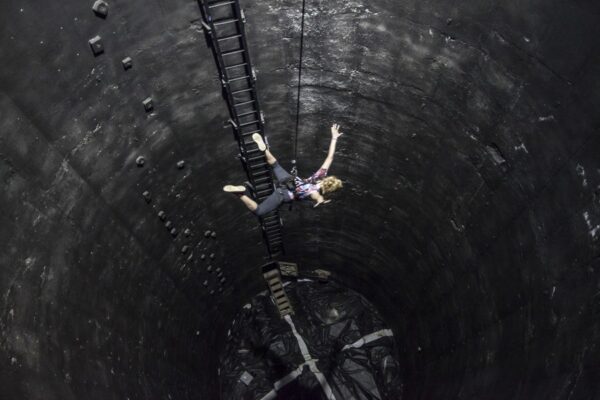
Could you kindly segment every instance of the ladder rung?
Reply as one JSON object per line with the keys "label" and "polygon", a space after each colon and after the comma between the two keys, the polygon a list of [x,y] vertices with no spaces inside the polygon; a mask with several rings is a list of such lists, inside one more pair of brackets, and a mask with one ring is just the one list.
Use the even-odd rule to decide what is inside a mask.
{"label": "ladder rung", "polygon": [[234,39],[238,39],[242,37],[242,35],[240,34],[233,34],[235,35],[225,36],[217,39],[218,41],[222,41]]}
{"label": "ladder rung", "polygon": [[269,279],[273,277],[278,275],[278,271],[277,269],[273,269],[271,270],[266,272],[262,275],[266,278],[264,279]]}
{"label": "ladder rung", "polygon": [[237,94],[251,91],[254,89],[252,88],[246,88],[248,89],[243,89],[235,91],[232,92],[233,95]]}
{"label": "ladder rung", "polygon": [[261,164],[250,165],[250,168],[253,169],[260,168],[266,166],[268,166],[268,163],[259,163]]}
{"label": "ladder rung", "polygon": [[279,233],[280,231],[280,225],[277,223],[276,225],[272,225],[265,227],[266,231],[268,234]]}
{"label": "ladder rung", "polygon": [[247,159],[248,162],[253,162],[259,160],[263,160],[265,158],[262,154],[261,156],[253,157]]}
{"label": "ladder rung", "polygon": [[275,296],[274,298],[278,306],[287,307],[289,304],[287,297],[279,297]]}
{"label": "ladder rung", "polygon": [[260,130],[254,130],[256,131],[246,132],[241,135],[244,137],[252,135],[256,133],[260,133]]}
{"label": "ladder rung", "polygon": [[248,64],[246,63],[239,63],[241,64],[237,64],[229,66],[225,66],[225,69],[231,69],[240,67],[245,66]]}
{"label": "ladder rung", "polygon": [[[255,120],[255,121],[248,122],[238,125],[241,127],[247,126],[250,125],[257,123],[259,123],[259,120]],[[252,132],[255,133],[257,132]]]}
{"label": "ladder rung", "polygon": [[221,53],[222,56],[227,56],[241,53],[245,51],[245,49],[239,49],[237,50],[229,51]]}
{"label": "ladder rung", "polygon": [[[264,175],[271,174],[271,170],[265,169],[264,170],[254,171],[250,171],[252,174],[252,176],[260,175]],[[251,169],[255,169],[269,166],[269,164],[265,162],[266,163],[261,163],[247,164],[250,168]]]}
{"label": "ladder rung", "polygon": [[[270,179],[271,177],[271,171],[267,170],[263,170],[261,171],[251,171],[252,177],[253,178],[254,178],[265,175],[267,176],[264,178]],[[258,179],[254,179],[255,183],[257,180]]]}
{"label": "ladder rung", "polygon": [[234,1],[220,1],[208,5],[208,8],[214,8],[227,5],[233,4],[236,2]]}
{"label": "ladder rung", "polygon": [[250,76],[248,75],[240,77],[238,77],[229,79],[228,82],[232,82],[236,81],[250,78]]}
{"label": "ladder rung", "polygon": [[221,25],[238,22],[239,20],[236,18],[232,18],[230,19],[223,19],[214,21],[213,24],[216,26]]}
{"label": "ladder rung", "polygon": [[266,177],[254,179],[254,182],[257,183],[264,181],[270,181],[270,177],[268,176]]}
{"label": "ladder rung", "polygon": [[259,112],[255,110],[252,111],[240,114],[237,115],[239,119],[240,118],[248,115],[254,114]]}
{"label": "ladder rung", "polygon": [[240,103],[234,104],[235,107],[242,106],[248,104],[254,103],[255,101],[256,100],[252,100],[248,101]]}

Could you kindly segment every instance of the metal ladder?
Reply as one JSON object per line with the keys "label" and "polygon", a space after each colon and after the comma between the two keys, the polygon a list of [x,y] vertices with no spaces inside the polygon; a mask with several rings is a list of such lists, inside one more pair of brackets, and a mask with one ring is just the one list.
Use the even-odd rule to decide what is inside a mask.
{"label": "metal ladder", "polygon": [[282,318],[289,314],[293,314],[293,309],[285,291],[281,276],[280,267],[279,262],[271,262],[262,266],[261,269],[263,276],[269,288],[273,300]]}
{"label": "metal ladder", "polygon": [[[245,17],[238,0],[226,0],[216,1],[198,0],[202,15],[202,24],[208,45],[211,49],[215,60],[222,85],[222,94],[228,106],[230,117],[228,122],[239,145],[239,158],[250,182],[255,190],[252,196],[259,203],[274,192],[275,187],[271,169],[267,162],[264,153],[260,151],[252,139],[253,133],[259,133],[264,139],[264,118],[261,111],[256,89],[256,75],[252,66],[245,34]],[[284,254],[282,227],[282,222],[278,209],[259,219],[270,260]]]}

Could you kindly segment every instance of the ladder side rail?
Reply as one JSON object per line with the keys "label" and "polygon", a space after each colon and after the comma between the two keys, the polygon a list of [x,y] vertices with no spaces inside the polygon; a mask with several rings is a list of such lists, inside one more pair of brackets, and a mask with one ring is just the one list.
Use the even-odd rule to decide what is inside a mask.
{"label": "ladder side rail", "polygon": [[[210,28],[206,33],[209,39],[211,49],[216,62],[223,96],[227,104],[230,117],[239,127],[239,119],[237,113],[235,110],[233,96],[230,89],[226,83],[227,76],[226,71],[226,66],[219,43],[216,30],[213,19],[207,4],[204,0],[198,0],[203,18],[204,23]],[[239,143],[240,141],[235,131],[234,134]],[[234,5],[239,5],[236,0]],[[237,29],[239,29],[236,22]]]}
{"label": "ladder side rail", "polygon": [[[237,17],[242,23],[240,28],[242,45],[246,51],[244,54],[248,67],[249,65],[251,75],[254,76],[253,63],[252,65],[251,58],[249,48],[247,41],[245,26],[245,17],[242,10],[239,6],[239,2],[240,1],[236,0],[236,7],[234,7],[235,12]],[[253,90],[253,96],[255,100],[255,106],[259,120],[260,127],[261,133],[265,133],[264,129],[264,125],[262,123],[262,113],[259,100],[257,94],[256,81],[252,78],[249,83]]]}
{"label": "ladder side rail", "polygon": [[[252,89],[252,96],[255,102],[255,108],[258,120],[258,129],[263,137],[265,134],[265,128],[263,120],[263,116],[257,93],[256,82],[254,79],[254,72],[252,63],[244,24],[245,18],[237,0],[234,8],[236,15],[234,17],[243,22],[240,24],[240,28],[242,47],[246,50],[243,55],[250,71],[251,78],[250,81],[250,85]],[[274,246],[267,232],[267,228],[264,219],[272,215],[276,217],[279,222],[278,225],[279,231],[282,235],[281,219],[278,210],[275,210],[260,220],[263,236],[269,250],[270,256],[279,253],[283,253],[283,245]],[[271,181],[272,191],[276,190],[275,180],[271,173]],[[250,182],[254,185],[254,182]]]}
{"label": "ladder side rail", "polygon": [[[229,81],[229,76],[227,70],[227,65],[224,60],[213,19],[208,6],[210,4],[203,0],[198,0],[202,16],[204,33],[215,60],[222,89],[223,98],[226,102],[232,123],[232,129],[240,151],[240,160],[250,183],[256,188],[255,174],[252,170],[247,158],[248,148],[240,128],[240,120]],[[233,18],[238,20],[234,22],[237,32],[241,35],[239,39],[241,43],[241,55],[246,65],[243,67],[248,78],[251,99],[254,101],[253,105],[257,118],[257,130],[263,137],[265,132],[264,119],[258,98],[255,76],[255,72],[252,66],[245,30],[245,18],[237,0],[231,5],[234,13]],[[264,240],[266,244],[270,259],[284,253],[282,227],[279,210],[275,210],[259,219]],[[272,171],[268,173],[271,190],[263,199],[276,189]],[[267,229],[267,223],[265,219],[276,217],[277,224]],[[266,163],[266,158],[263,153],[254,164]],[[257,195],[253,193],[254,200],[260,200]],[[271,239],[277,237],[276,241]]]}

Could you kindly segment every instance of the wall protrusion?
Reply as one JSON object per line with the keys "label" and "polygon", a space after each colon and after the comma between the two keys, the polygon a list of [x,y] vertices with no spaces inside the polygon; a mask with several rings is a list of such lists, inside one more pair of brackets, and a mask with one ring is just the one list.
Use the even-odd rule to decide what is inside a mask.
{"label": "wall protrusion", "polygon": [[154,107],[153,105],[153,101],[151,97],[148,97],[142,101],[143,105],[146,112],[148,112],[152,111]]}
{"label": "wall protrusion", "polygon": [[89,40],[88,42],[94,55],[94,56],[98,56],[104,52],[104,48],[103,43],[101,37],[98,35]]}
{"label": "wall protrusion", "polygon": [[97,16],[104,19],[107,17],[108,11],[108,3],[102,0],[98,0],[93,4],[92,9],[96,16]]}
{"label": "wall protrusion", "polygon": [[128,70],[128,69],[132,68],[132,61],[131,57],[125,57],[121,62],[124,69],[124,70]]}

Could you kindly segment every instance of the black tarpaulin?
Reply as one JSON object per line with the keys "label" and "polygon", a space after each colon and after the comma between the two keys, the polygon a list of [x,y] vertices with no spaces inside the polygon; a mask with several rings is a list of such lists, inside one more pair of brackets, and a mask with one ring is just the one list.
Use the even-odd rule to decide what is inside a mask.
{"label": "black tarpaulin", "polygon": [[[286,282],[285,289],[295,311],[289,321],[282,319],[269,295],[265,292],[254,297],[236,317],[228,334],[228,343],[221,357],[220,379],[223,398],[256,400],[267,399],[328,399],[328,395],[338,400],[358,399],[363,400],[400,399],[402,386],[392,333],[374,307],[359,294],[331,281],[325,283],[308,280]],[[306,350],[303,354],[299,341],[305,342]],[[299,336],[294,335],[292,325]]]}

